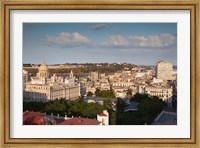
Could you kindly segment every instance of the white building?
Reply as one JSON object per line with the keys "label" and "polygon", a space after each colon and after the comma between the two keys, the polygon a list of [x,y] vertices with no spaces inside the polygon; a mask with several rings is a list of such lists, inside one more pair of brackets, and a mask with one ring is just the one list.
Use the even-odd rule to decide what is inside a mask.
{"label": "white building", "polygon": [[38,68],[39,72],[38,72],[36,77],[32,77],[30,82],[26,83],[23,94],[23,97],[24,101],[40,101],[44,102],[57,99],[64,98],[71,100],[77,99],[80,95],[80,84],[74,81],[75,79],[73,75],[73,72],[71,71],[69,79],[65,79],[65,82],[64,79],[62,77],[58,77],[54,74],[50,79],[49,77],[48,66],[43,62],[41,66]]}
{"label": "white building", "polygon": [[97,114],[97,120],[102,123],[99,125],[109,125],[109,114],[106,109],[105,111],[104,109],[103,113],[99,114]]}
{"label": "white building", "polygon": [[174,87],[157,87],[151,86],[147,86],[144,88],[144,92],[149,95],[152,96],[156,96],[160,98],[168,104],[168,106],[171,106],[172,104],[173,88]]}

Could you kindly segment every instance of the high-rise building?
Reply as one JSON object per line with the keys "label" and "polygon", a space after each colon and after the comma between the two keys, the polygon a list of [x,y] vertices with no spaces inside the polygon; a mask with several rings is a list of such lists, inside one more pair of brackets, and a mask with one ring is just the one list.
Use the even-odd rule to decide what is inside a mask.
{"label": "high-rise building", "polygon": [[168,80],[172,80],[173,78],[172,79],[173,66],[172,64],[166,61],[159,61],[156,66],[156,78],[159,79]]}

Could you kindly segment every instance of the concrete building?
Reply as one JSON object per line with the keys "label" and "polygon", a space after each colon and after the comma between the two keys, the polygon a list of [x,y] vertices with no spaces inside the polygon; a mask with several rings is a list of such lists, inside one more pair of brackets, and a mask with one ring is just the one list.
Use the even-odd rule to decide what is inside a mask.
{"label": "concrete building", "polygon": [[158,79],[169,80],[173,80],[172,75],[173,69],[173,65],[170,63],[166,61],[159,61],[156,66],[156,78]]}
{"label": "concrete building", "polygon": [[97,119],[100,123],[100,125],[109,125],[109,114],[106,109],[105,111],[104,109],[103,113],[99,114],[97,114]]}
{"label": "concrete building", "polygon": [[106,109],[105,111],[104,109],[103,113],[97,114],[97,119],[93,119],[78,117],[67,117],[67,115],[64,116],[66,117],[59,116],[59,113],[57,116],[53,116],[53,112],[51,115],[46,115],[46,113],[34,112],[27,111],[23,112],[23,125],[109,125],[109,114]]}
{"label": "concrete building", "polygon": [[25,83],[29,81],[30,81],[30,76],[28,72],[29,71],[23,70],[23,83]]}
{"label": "concrete building", "polygon": [[168,106],[171,106],[172,104],[173,88],[174,87],[160,87],[150,86],[146,86],[144,89],[144,93],[145,93],[151,96],[156,96],[160,98],[168,104]]}
{"label": "concrete building", "polygon": [[99,79],[99,73],[97,72],[91,72],[90,77],[92,81],[94,81]]}
{"label": "concrete building", "polygon": [[44,102],[57,99],[64,98],[71,100],[77,99],[80,95],[80,83],[76,83],[75,80],[75,76],[74,78],[73,73],[71,70],[70,77],[65,79],[64,79],[61,77],[57,77],[55,73],[50,79],[49,77],[48,66],[43,62],[41,66],[38,68],[39,72],[38,72],[36,77],[32,77],[30,82],[25,83],[23,93],[23,101],[28,101],[26,102],[35,101],[40,102],[40,101]]}

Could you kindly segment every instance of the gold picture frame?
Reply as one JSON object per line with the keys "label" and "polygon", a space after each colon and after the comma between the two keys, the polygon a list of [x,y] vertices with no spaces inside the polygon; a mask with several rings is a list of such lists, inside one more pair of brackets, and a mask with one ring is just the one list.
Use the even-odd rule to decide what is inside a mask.
{"label": "gold picture frame", "polygon": [[[22,0],[1,0],[1,21],[0,26],[1,24],[0,61],[1,59],[0,66],[1,73],[0,78],[0,100],[1,104],[0,109],[1,146],[4,147],[18,146],[21,147],[25,146],[26,147],[32,146],[49,147],[63,146],[74,147],[117,147],[148,147],[200,147],[199,141],[200,139],[200,123],[200,106],[199,102],[200,93],[199,88],[200,56],[200,43],[199,38],[200,34],[199,29],[199,7],[200,5],[198,0],[183,0],[185,1],[179,0],[172,1],[164,0],[118,0],[119,1],[111,0],[108,1],[104,0],[98,0],[94,1],[90,0],[82,1],[77,0],[73,1],[69,0]],[[29,9],[36,10],[69,10],[73,9],[77,10],[190,10],[190,14],[191,20],[190,24],[191,26],[191,36],[190,40],[191,44],[191,66],[191,102],[190,106],[191,108],[191,121],[190,119],[191,127],[191,138],[167,139],[161,139],[163,138],[155,139],[151,138],[143,139],[139,138],[129,139],[91,139],[93,138],[87,139],[62,139],[48,139],[42,138],[36,139],[14,138],[10,138],[10,77],[10,30],[10,10],[31,10]]]}

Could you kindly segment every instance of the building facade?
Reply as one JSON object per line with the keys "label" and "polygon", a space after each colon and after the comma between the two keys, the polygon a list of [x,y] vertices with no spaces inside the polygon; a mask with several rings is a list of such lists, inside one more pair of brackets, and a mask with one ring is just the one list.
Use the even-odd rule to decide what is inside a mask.
{"label": "building facade", "polygon": [[173,65],[170,63],[166,61],[159,61],[156,66],[156,78],[158,79],[169,80],[173,80],[172,75],[173,69]]}
{"label": "building facade", "polygon": [[68,100],[72,100],[77,99],[80,95],[80,83],[75,82],[75,77],[73,76],[73,72],[71,71],[69,78],[65,78],[57,77],[55,73],[51,78],[49,77],[48,66],[43,62],[41,66],[38,68],[39,72],[37,73],[36,77],[32,77],[30,82],[26,82],[24,85],[23,96],[23,100],[26,102],[34,101],[39,102],[41,101],[44,102],[57,99],[64,98]]}
{"label": "building facade", "polygon": [[160,98],[168,104],[168,106],[171,106],[172,104],[173,88],[174,87],[160,87],[148,86],[144,88],[144,92],[149,95],[152,96],[156,96]]}

